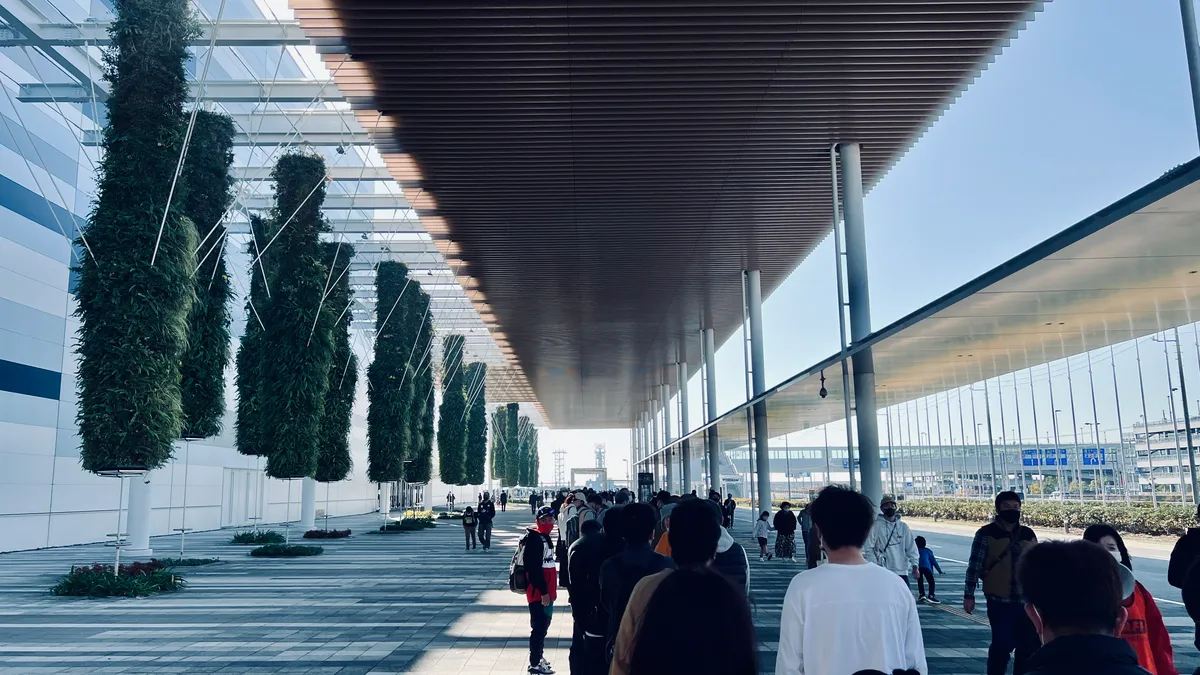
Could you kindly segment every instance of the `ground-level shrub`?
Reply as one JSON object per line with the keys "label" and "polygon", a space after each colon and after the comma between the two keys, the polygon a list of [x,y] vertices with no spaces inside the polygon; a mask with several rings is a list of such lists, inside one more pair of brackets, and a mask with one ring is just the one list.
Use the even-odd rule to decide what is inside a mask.
{"label": "ground-level shrub", "polygon": [[340,530],[326,530],[314,529],[304,533],[303,538],[310,539],[335,539],[348,537],[352,534],[350,529]]}
{"label": "ground-level shrub", "polygon": [[322,553],[324,549],[320,546],[292,545],[277,544],[268,544],[252,550],[249,555],[256,557],[293,557],[314,556]]}
{"label": "ground-level shrub", "polygon": [[416,519],[406,519],[402,521],[390,521],[379,528],[380,532],[415,531],[431,528],[436,526],[432,520]]}
{"label": "ground-level shrub", "polygon": [[76,566],[50,590],[54,595],[63,596],[107,597],[115,596],[128,597],[144,596],[159,592],[172,592],[184,587],[184,579],[170,572],[160,560],[120,565],[119,575],[114,576],[112,564],[99,564]]}
{"label": "ground-level shrub", "polygon": [[438,519],[462,519],[464,514],[460,511],[450,511],[448,512],[439,512],[437,516]]}
{"label": "ground-level shrub", "polygon": [[236,544],[256,545],[273,544],[281,544],[285,543],[286,539],[284,535],[274,530],[255,530],[236,533],[229,543]]}
{"label": "ground-level shrub", "polygon": [[207,565],[219,562],[219,558],[162,558],[157,560],[162,563],[164,567],[168,568],[181,567],[190,567]]}
{"label": "ground-level shrub", "polygon": [[[1029,526],[1080,529],[1096,523],[1105,523],[1124,533],[1146,535],[1179,535],[1197,523],[1195,507],[1176,504],[1160,505],[1156,508],[1148,505],[1126,505],[1122,503],[1079,503],[1052,501],[1025,501],[1022,510],[1022,522]],[[910,516],[981,523],[990,520],[994,514],[994,503],[989,500],[923,499],[906,499],[901,502],[902,513]]]}

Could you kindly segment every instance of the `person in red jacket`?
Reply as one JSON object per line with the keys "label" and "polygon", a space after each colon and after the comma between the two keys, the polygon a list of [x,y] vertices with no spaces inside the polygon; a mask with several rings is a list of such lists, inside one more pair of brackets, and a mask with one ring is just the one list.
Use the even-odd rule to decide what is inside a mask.
{"label": "person in red jacket", "polygon": [[555,672],[544,656],[544,643],[553,615],[553,603],[557,597],[557,570],[555,556],[555,548],[550,539],[555,523],[555,512],[549,506],[537,509],[535,526],[528,529],[525,540],[523,563],[527,578],[526,595],[530,616],[531,631],[529,645],[529,674],[547,675]]}
{"label": "person in red jacket", "polygon": [[[1128,617],[1120,636],[1132,646],[1138,657],[1139,665],[1154,675],[1177,675],[1170,638],[1159,609],[1150,593],[1140,582],[1136,582],[1134,593],[1123,601]],[[1120,564],[1132,571],[1132,563],[1125,544],[1119,533],[1110,526],[1102,524],[1088,526],[1083,535],[1085,540],[1093,542],[1108,550]]]}

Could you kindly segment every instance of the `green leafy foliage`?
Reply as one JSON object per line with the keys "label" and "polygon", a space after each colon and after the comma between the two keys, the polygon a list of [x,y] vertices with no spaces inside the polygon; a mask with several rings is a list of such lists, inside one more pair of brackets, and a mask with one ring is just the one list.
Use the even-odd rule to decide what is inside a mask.
{"label": "green leafy foliage", "polygon": [[245,308],[246,314],[246,324],[236,359],[236,385],[238,397],[237,413],[235,423],[236,447],[241,454],[249,456],[267,456],[271,446],[269,432],[264,431],[260,400],[261,369],[267,361],[263,353],[264,345],[262,315],[268,306],[268,267],[273,251],[260,255],[273,235],[273,228],[269,222],[255,215],[250,215],[250,221],[253,237],[247,251],[252,259],[259,258],[250,271],[250,286]]}
{"label": "green leafy foliage", "polygon": [[255,557],[302,557],[320,555],[323,551],[323,547],[319,546],[275,544],[268,544],[249,551],[249,555]]}
{"label": "green leafy foliage", "polygon": [[412,292],[407,266],[397,261],[383,261],[376,271],[377,312],[374,357],[368,369],[368,479],[380,483],[400,480],[409,443],[411,408],[415,385],[408,363],[416,335],[407,330],[409,304],[403,297]]}
{"label": "green leafy foliage", "polygon": [[422,290],[417,295],[416,308],[423,319],[418,322],[419,328],[413,366],[416,370],[412,414],[416,416],[411,422],[410,434],[412,451],[409,463],[405,465],[405,479],[411,483],[426,483],[430,481],[432,472],[432,459],[435,431],[434,426],[436,402],[433,395],[434,386],[432,361],[433,353],[432,347],[433,333],[432,318],[428,311],[430,300],[429,295]]}
{"label": "green leafy foliage", "polygon": [[325,264],[332,270],[329,290],[325,302],[327,309],[336,315],[332,330],[333,354],[328,372],[328,384],[321,421],[319,451],[314,478],[320,482],[334,482],[344,480],[353,467],[349,441],[357,382],[357,360],[350,345],[350,331],[352,316],[350,309],[352,294],[349,282],[349,266],[354,254],[354,248],[348,244],[324,243],[323,248]]}
{"label": "green leafy foliage", "polygon": [[322,157],[298,153],[281,156],[272,173],[276,186],[276,204],[272,218],[279,224],[275,241],[271,246],[273,275],[269,274],[271,296],[263,320],[263,348],[259,384],[259,413],[265,430],[269,430],[271,445],[267,458],[266,473],[280,479],[307,477],[315,473],[333,350],[332,327],[335,316],[322,302],[329,271],[321,256],[319,233],[329,228],[320,211],[325,196],[326,170]]}
{"label": "green leafy foliage", "polygon": [[505,406],[498,406],[491,416],[491,426],[492,430],[490,460],[490,474],[492,478],[501,481],[502,486],[508,486],[504,481],[505,453],[507,412]]}
{"label": "green leafy foliage", "polygon": [[530,435],[529,444],[529,454],[528,461],[529,463],[528,476],[530,486],[537,486],[540,481],[540,457],[538,447],[538,433],[536,428],[531,424],[529,430]]}
{"label": "green leafy foliage", "polygon": [[482,485],[486,479],[487,449],[487,426],[486,387],[487,365],[481,362],[474,362],[467,365],[465,375],[467,402],[466,437],[464,463],[464,482],[468,485]]}
{"label": "green leafy foliage", "polygon": [[351,534],[351,529],[337,530],[326,530],[314,529],[304,533],[303,538],[308,539],[336,539],[349,537]]}
{"label": "green leafy foliage", "polygon": [[465,476],[464,456],[466,445],[465,423],[466,401],[463,371],[464,339],[462,335],[451,335],[444,338],[443,351],[442,401],[438,415],[437,441],[439,456],[439,470],[441,480],[450,485],[462,484]]}
{"label": "green leafy foliage", "polygon": [[506,433],[505,454],[506,465],[504,474],[506,487],[511,487],[519,485],[519,478],[521,462],[520,434],[519,423],[519,403],[509,403],[506,408],[506,418],[505,429]]}
{"label": "green leafy foliage", "polygon": [[169,200],[184,133],[183,104],[187,97],[185,70],[190,40],[197,34],[186,0],[116,0],[116,19],[110,29],[112,47],[104,54],[105,78],[111,85],[107,101],[108,123],[102,134],[103,157],[99,167],[95,202],[76,247],[90,250],[78,264],[78,402],[77,416],[83,469],[96,472],[121,468],[155,469],[168,462],[182,422],[179,363],[187,347],[187,320],[194,297],[196,231],[178,206],[187,199],[187,186],[180,181]]}
{"label": "green leafy foliage", "polygon": [[524,486],[530,486],[530,471],[532,463],[531,456],[530,437],[531,421],[527,416],[521,416],[518,420],[518,456],[517,485]]}
{"label": "green leafy foliage", "polygon": [[220,562],[219,558],[162,558],[157,560],[163,564],[165,568],[203,566]]}
{"label": "green leafy foliage", "polygon": [[188,320],[188,346],[181,363],[182,437],[209,437],[219,434],[225,410],[225,369],[230,357],[230,304],[233,294],[225,263],[226,228],[223,223],[231,200],[234,125],[232,119],[226,115],[201,109],[197,111],[192,135],[181,179],[188,187],[186,199],[181,203],[182,211],[195,226],[199,244],[197,269],[194,283],[195,297]]}
{"label": "green leafy foliage", "polygon": [[153,560],[120,565],[119,575],[114,576],[112,564],[97,564],[73,567],[70,572],[51,588],[52,594],[60,596],[110,597],[114,596],[127,597],[147,596],[153,593],[177,591],[184,586],[184,580],[170,571],[163,561]]}
{"label": "green leafy foliage", "polygon": [[423,518],[406,518],[401,521],[390,521],[379,528],[379,532],[400,532],[415,531],[432,528],[436,526],[432,517],[427,519]]}
{"label": "green leafy foliage", "polygon": [[285,535],[273,530],[254,530],[235,533],[230,542],[233,544],[246,544],[257,545],[278,543],[283,544],[286,540]]}
{"label": "green leafy foliage", "polygon": [[[1126,505],[1122,503],[1081,503],[1029,500],[1022,506],[1022,523],[1036,527],[1083,529],[1092,524],[1101,523],[1107,524],[1124,533],[1146,535],[1180,535],[1196,523],[1196,509],[1191,505],[1161,504],[1156,508],[1150,505]],[[994,504],[991,500],[907,499],[902,501],[902,512],[907,516],[982,523],[989,521],[994,515]]]}

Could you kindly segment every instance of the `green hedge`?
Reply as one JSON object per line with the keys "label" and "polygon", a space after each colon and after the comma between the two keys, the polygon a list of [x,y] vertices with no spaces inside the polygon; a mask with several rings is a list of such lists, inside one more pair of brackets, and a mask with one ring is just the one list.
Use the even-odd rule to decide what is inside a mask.
{"label": "green hedge", "polygon": [[492,435],[491,440],[490,474],[493,479],[501,481],[502,486],[505,486],[504,480],[505,476],[505,444],[507,440],[506,424],[507,420],[507,415],[505,406],[498,406],[491,416]]}
{"label": "green hedge", "polygon": [[[1128,506],[1122,503],[1078,503],[1051,501],[1025,501],[1022,510],[1022,523],[1035,527],[1082,529],[1092,524],[1101,523],[1107,524],[1124,533],[1147,535],[1180,535],[1188,528],[1196,525],[1196,508],[1190,505]],[[992,501],[940,499],[906,499],[901,504],[901,511],[907,516],[982,523],[991,520],[995,512]]]}
{"label": "green hedge", "polygon": [[155,559],[147,562],[138,562],[120,565],[119,576],[114,576],[112,564],[96,564],[73,567],[70,572],[50,589],[53,594],[59,596],[109,597],[113,596],[128,597],[146,596],[153,593],[177,591],[184,586],[184,579],[170,572],[163,561]]}
{"label": "green hedge", "polygon": [[274,530],[258,530],[254,531],[237,532],[230,541],[231,544],[246,544],[255,545],[283,543],[287,540],[284,535]]}
{"label": "green hedge", "polygon": [[508,403],[506,409],[505,431],[506,435],[505,450],[505,460],[503,485],[507,487],[517,486],[520,470],[521,461],[519,427],[519,403]]}
{"label": "green hedge", "polygon": [[272,250],[262,254],[274,231],[274,223],[252,214],[249,219],[253,235],[246,252],[252,260],[258,258],[250,270],[249,292],[245,306],[246,325],[236,357],[236,386],[238,399],[235,420],[236,448],[240,454],[251,456],[267,456],[270,451],[270,434],[264,429],[260,392],[261,375],[267,361],[263,356],[263,332],[262,317],[269,303],[267,280],[271,275]]}
{"label": "green hedge", "polygon": [[349,244],[327,242],[322,244],[325,264],[332,270],[330,283],[325,304],[338,317],[332,329],[333,356],[328,372],[328,384],[320,426],[320,436],[315,480],[326,483],[341,481],[348,476],[353,466],[349,443],[357,381],[357,360],[350,345],[351,307],[352,293],[349,282],[349,266],[356,250]]}
{"label": "green hedge", "polygon": [[377,303],[374,357],[368,369],[368,406],[367,423],[368,459],[367,476],[371,482],[382,483],[400,480],[403,474],[403,465],[409,445],[411,406],[415,384],[406,367],[415,336],[407,334],[405,296],[416,291],[411,289],[407,266],[398,261],[384,261],[379,264],[375,279]]}
{"label": "green hedge", "polygon": [[443,355],[442,401],[438,413],[437,441],[439,456],[439,471],[441,480],[448,485],[464,484],[465,472],[464,458],[466,446],[466,397],[464,372],[465,342],[462,335],[451,335],[444,338]]}
{"label": "green hedge", "polygon": [[466,372],[467,399],[466,430],[463,482],[468,485],[482,485],[486,479],[487,449],[487,426],[486,389],[487,363],[474,362],[467,365]]}
{"label": "green hedge", "polygon": [[302,557],[320,555],[323,551],[323,547],[319,546],[293,545],[281,544],[268,544],[249,551],[249,555],[255,557]]}
{"label": "green hedge", "polygon": [[[94,201],[88,221],[75,242],[83,257],[77,265],[78,367],[77,420],[83,469],[94,472],[118,469],[158,469],[170,459],[181,428],[180,362],[187,347],[189,314],[194,298],[196,230],[179,205],[187,198],[187,186],[181,181],[171,189],[186,131],[183,105],[188,96],[185,67],[189,45],[198,32],[186,0],[121,0],[115,4],[116,18],[109,30],[112,46],[104,53],[105,78],[111,85]],[[70,236],[72,221],[57,224]]]}
{"label": "green hedge", "polygon": [[197,272],[194,282],[196,296],[188,320],[188,346],[181,363],[182,436],[187,437],[211,437],[220,434],[225,410],[225,370],[230,357],[230,302],[234,294],[225,263],[226,230],[224,223],[233,196],[230,191],[234,181],[230,171],[233,160],[234,122],[229,116],[201,109],[196,111],[195,123],[182,176],[188,187],[187,197],[182,204],[183,212],[195,226],[199,243]]}
{"label": "green hedge", "polygon": [[433,394],[432,342],[433,338],[432,319],[429,312],[430,296],[418,287],[414,309],[423,319],[415,324],[419,329],[411,366],[414,371],[414,394],[412,402],[410,424],[410,461],[405,466],[405,480],[410,483],[428,483],[431,477],[434,434],[435,401]]}

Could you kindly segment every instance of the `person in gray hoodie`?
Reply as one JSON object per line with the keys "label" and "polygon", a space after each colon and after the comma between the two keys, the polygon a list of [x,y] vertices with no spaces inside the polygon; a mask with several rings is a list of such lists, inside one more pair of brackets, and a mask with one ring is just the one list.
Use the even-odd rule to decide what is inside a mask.
{"label": "person in gray hoodie", "polygon": [[866,559],[897,574],[908,583],[910,574],[915,578],[918,574],[919,555],[914,536],[906,523],[902,522],[898,513],[896,498],[889,496],[884,496],[880,504],[881,512],[877,517],[863,550]]}

